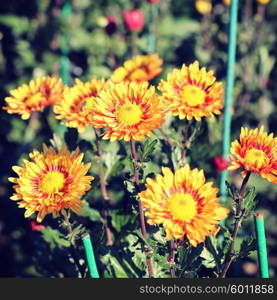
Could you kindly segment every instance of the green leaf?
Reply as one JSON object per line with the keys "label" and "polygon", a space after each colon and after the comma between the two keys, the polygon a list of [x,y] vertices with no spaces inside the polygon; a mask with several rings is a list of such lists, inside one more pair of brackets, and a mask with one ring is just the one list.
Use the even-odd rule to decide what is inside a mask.
{"label": "green leaf", "polygon": [[69,241],[65,239],[64,235],[59,231],[48,226],[41,230],[41,232],[44,240],[49,243],[51,249],[53,249],[56,247],[61,248],[70,246],[70,245]]}
{"label": "green leaf", "polygon": [[210,251],[206,248],[204,246],[202,253],[201,251],[200,257],[203,258],[202,265],[206,267],[207,268],[211,268],[213,269],[216,265],[214,257]]}
{"label": "green leaf", "polygon": [[229,183],[228,181],[225,181],[225,184],[227,188],[228,193],[231,197],[232,199],[236,198],[236,189],[234,185]]}
{"label": "green leaf", "polygon": [[127,191],[131,194],[134,194],[136,192],[136,188],[134,182],[133,182],[129,180],[125,180],[124,183],[125,186]]}
{"label": "green leaf", "polygon": [[239,256],[240,258],[247,257],[249,256],[251,252],[256,250],[256,239],[252,237],[248,237],[242,241],[239,252]]}
{"label": "green leaf", "polygon": [[216,245],[217,241],[216,238],[208,237],[207,236],[205,243],[206,246],[208,250],[212,255],[216,266],[217,272],[219,273],[221,269],[221,263],[220,258],[218,254],[216,249],[217,249]]}
{"label": "green leaf", "polygon": [[152,141],[149,139],[147,139],[144,144],[143,146],[143,150],[141,160],[143,162],[145,162],[149,160],[149,156],[155,151],[156,146],[158,142],[158,140],[156,139]]}
{"label": "green leaf", "polygon": [[103,221],[101,216],[98,210],[94,209],[90,207],[88,202],[84,200],[83,201],[83,212],[82,216],[87,217],[92,221],[98,222],[97,221],[101,222]]}
{"label": "green leaf", "polygon": [[144,164],[143,169],[143,179],[145,179],[148,175],[152,174],[156,174],[160,173],[160,167],[156,164],[150,161],[150,162]]}
{"label": "green leaf", "polygon": [[128,274],[120,264],[118,260],[112,255],[109,253],[110,254],[106,254],[102,259],[102,261],[105,265],[109,274],[112,278],[129,278]]}
{"label": "green leaf", "polygon": [[244,216],[246,217],[248,216],[255,210],[256,204],[255,198],[257,193],[256,192],[255,187],[251,187],[247,194],[246,195],[243,202],[243,206],[245,210],[245,212]]}

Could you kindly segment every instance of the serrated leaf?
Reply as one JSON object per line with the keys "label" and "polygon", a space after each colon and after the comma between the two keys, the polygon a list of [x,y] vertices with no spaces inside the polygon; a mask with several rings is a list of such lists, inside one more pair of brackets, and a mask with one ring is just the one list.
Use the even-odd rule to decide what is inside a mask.
{"label": "serrated leaf", "polygon": [[246,217],[253,212],[256,206],[256,203],[255,198],[257,193],[256,192],[255,187],[251,187],[247,194],[246,195],[243,202],[243,206],[245,210],[245,217]]}
{"label": "serrated leaf", "polygon": [[84,200],[83,201],[83,206],[82,215],[85,217],[87,217],[92,221],[98,222],[96,221],[102,222],[102,218],[100,214],[100,212],[95,209],[90,207],[88,202]]}
{"label": "serrated leaf", "polygon": [[243,240],[240,247],[239,256],[240,258],[247,257],[251,254],[249,253],[256,250],[256,239],[255,239],[252,237],[247,237],[247,238]]}
{"label": "serrated leaf", "polygon": [[48,226],[41,230],[43,238],[47,243],[49,243],[50,248],[53,249],[56,247],[61,248],[70,246],[70,242],[64,238],[64,235],[59,231]]}
{"label": "serrated leaf", "polygon": [[221,262],[218,254],[216,248],[216,239],[212,240],[212,237],[207,237],[205,244],[208,250],[211,254],[213,257],[217,271],[218,272],[220,272],[221,268]]}
{"label": "serrated leaf", "polygon": [[147,161],[148,157],[152,154],[153,154],[153,153],[158,142],[158,140],[156,139],[152,141],[151,141],[148,139],[147,139],[144,144],[143,147],[143,151],[141,159],[143,163],[144,162]]}
{"label": "serrated leaf", "polygon": [[124,183],[125,186],[127,191],[131,194],[134,194],[136,192],[136,188],[134,182],[133,182],[129,180],[125,180]]}
{"label": "serrated leaf", "polygon": [[200,257],[203,258],[202,265],[203,265],[207,268],[213,268],[217,265],[216,264],[214,257],[210,251],[209,251],[207,247],[206,249],[204,246],[202,253],[201,251]]}

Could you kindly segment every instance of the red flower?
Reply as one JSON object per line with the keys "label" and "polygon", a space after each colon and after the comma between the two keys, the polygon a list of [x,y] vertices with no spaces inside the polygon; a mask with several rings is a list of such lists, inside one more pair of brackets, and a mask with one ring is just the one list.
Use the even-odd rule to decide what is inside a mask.
{"label": "red flower", "polygon": [[40,224],[36,221],[35,220],[31,220],[30,224],[31,226],[32,231],[40,231],[45,228],[45,226],[41,224]]}
{"label": "red flower", "polygon": [[144,15],[142,10],[138,9],[133,9],[135,10],[127,10],[123,11],[123,18],[126,28],[132,31],[139,31],[143,28],[144,24]]}
{"label": "red flower", "polygon": [[159,3],[161,1],[159,0],[148,0],[149,3]]}
{"label": "red flower", "polygon": [[222,157],[218,156],[219,157],[215,157],[213,161],[217,171],[221,171],[225,170],[228,166],[228,164],[226,160]]}
{"label": "red flower", "polygon": [[116,18],[113,16],[108,16],[107,19],[108,23],[105,28],[105,29],[107,33],[107,34],[111,35],[115,33],[117,29],[118,25]]}

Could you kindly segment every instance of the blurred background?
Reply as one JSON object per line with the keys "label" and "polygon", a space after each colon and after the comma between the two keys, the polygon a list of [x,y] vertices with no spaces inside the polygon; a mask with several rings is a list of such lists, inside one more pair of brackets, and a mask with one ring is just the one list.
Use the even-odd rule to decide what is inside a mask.
{"label": "blurred background", "polygon": [[[217,79],[224,82],[226,72],[228,19],[229,1],[162,0],[158,1],[136,0],[73,0],[66,3],[62,0],[10,0],[0,2],[0,90],[1,108],[10,90],[33,79],[46,75],[61,75],[65,68],[69,68],[68,85],[73,84],[75,78],[89,81],[93,76],[108,78],[112,71],[132,56],[132,22],[137,22],[140,28],[137,34],[137,54],[146,54],[155,50],[164,61],[162,74],[151,83],[155,84],[175,67],[198,60],[202,66],[215,70]],[[41,229],[23,217],[24,211],[8,198],[12,195],[12,188],[7,178],[15,175],[11,170],[11,166],[15,165],[33,149],[52,138],[52,132],[63,130],[47,109],[37,119],[24,121],[17,115],[10,115],[0,108],[0,277],[17,277],[48,276],[43,270],[47,262],[42,259],[45,249],[43,245],[49,236],[40,234]],[[238,138],[241,126],[256,127],[262,125],[270,132],[276,133],[277,118],[276,109],[277,87],[276,83],[277,75],[276,60],[277,0],[266,1],[247,0],[240,1],[235,89],[232,111],[232,139]],[[271,276],[276,278],[277,270],[277,222],[276,187],[257,176],[252,176],[249,184],[257,187],[259,204],[258,209],[265,213],[269,260]],[[194,145],[190,152],[192,163],[197,162],[198,167],[205,169],[210,179],[219,180],[219,171],[212,160],[221,154],[222,115],[218,121],[206,120],[202,134],[202,146]],[[255,252],[250,258],[244,258],[233,266],[230,275],[237,277],[258,277]],[[123,19],[123,12],[132,9],[140,10],[139,16],[133,16],[129,22]],[[241,235],[247,235],[253,231],[253,219],[249,221]],[[239,175],[233,175],[233,182],[239,182]],[[61,268],[57,260],[53,263],[57,269]],[[115,195],[120,188],[120,183],[114,189]]]}

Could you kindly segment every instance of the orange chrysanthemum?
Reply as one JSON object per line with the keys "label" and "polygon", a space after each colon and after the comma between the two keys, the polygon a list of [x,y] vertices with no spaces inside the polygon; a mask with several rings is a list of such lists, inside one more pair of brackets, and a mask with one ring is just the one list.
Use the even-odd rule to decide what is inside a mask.
{"label": "orange chrysanthemum", "polygon": [[147,189],[139,194],[142,203],[146,211],[145,215],[148,219],[149,225],[162,224],[165,230],[167,240],[174,238],[183,240],[186,235],[191,245],[195,246],[204,241],[207,236],[214,234],[218,231],[217,224],[227,216],[228,210],[219,204],[219,198],[217,197],[218,189],[213,187],[211,182],[207,184],[203,171],[196,169],[191,170],[188,164],[178,170],[173,174],[169,168],[163,167],[162,169],[163,175],[157,175],[155,180],[147,178],[146,183]]}
{"label": "orange chrysanthemum", "polygon": [[42,111],[45,107],[53,104],[59,102],[62,97],[64,86],[60,78],[47,76],[35,80],[31,80],[30,85],[24,84],[18,88],[10,91],[11,96],[4,99],[8,105],[2,108],[11,114],[16,113],[21,115],[21,118],[25,120],[29,118],[32,112],[37,111]]}
{"label": "orange chrysanthemum", "polygon": [[163,62],[161,58],[156,54],[149,54],[151,55],[140,56],[136,56],[132,59],[127,61],[120,67],[115,70],[111,76],[110,80],[115,83],[119,83],[123,81],[134,81],[139,82],[148,81],[159,75],[163,69],[161,67]]}
{"label": "orange chrysanthemum", "polygon": [[79,132],[83,132],[90,123],[90,109],[93,107],[94,97],[98,96],[98,94],[106,85],[105,81],[101,80],[93,79],[87,82],[83,82],[77,79],[76,83],[73,87],[65,89],[63,96],[61,101],[57,103],[54,107],[54,111],[57,115],[56,114],[56,118],[62,120],[66,126],[70,127],[77,128]]}
{"label": "orange chrysanthemum", "polygon": [[210,117],[214,114],[219,114],[223,106],[223,92],[222,83],[216,81],[216,79],[213,75],[213,71],[206,72],[206,68],[199,69],[199,64],[196,60],[194,63],[189,65],[190,66],[183,65],[181,69],[174,69],[172,73],[168,74],[167,81],[163,80],[159,83],[158,89],[163,93],[162,95],[172,114],[172,115],[177,116],[181,119],[187,118],[190,121],[193,117],[198,121],[200,121],[202,117]]}
{"label": "orange chrysanthemum", "polygon": [[143,140],[145,135],[150,136],[153,130],[160,127],[162,122],[164,122],[164,108],[159,96],[155,93],[155,89],[153,86],[149,86],[147,82],[142,83],[132,82],[123,82],[119,84],[112,84],[106,89],[100,92],[98,98],[95,98],[95,103],[91,112],[92,120],[92,126],[98,128],[103,128],[107,129],[102,139],[109,139],[112,141],[123,139],[125,141],[129,141],[132,139],[140,141]]}
{"label": "orange chrysanthemum", "polygon": [[210,0],[196,0],[195,3],[196,10],[200,13],[204,15],[205,14],[207,14],[211,12],[212,8],[212,4]]}
{"label": "orange chrysanthemum", "polygon": [[60,212],[64,214],[66,209],[70,209],[79,214],[81,213],[82,203],[79,197],[83,195],[90,187],[90,183],[94,178],[91,176],[85,176],[90,167],[90,163],[86,164],[82,163],[83,155],[78,149],[71,155],[65,146],[57,152],[52,148],[47,148],[44,144],[42,153],[36,150],[29,154],[32,161],[24,160],[23,167],[14,166],[13,170],[18,174],[19,178],[8,178],[11,182],[15,183],[14,188],[16,192],[11,198],[12,200],[19,201],[19,207],[26,209],[25,218],[38,211],[37,221],[41,222],[46,214],[52,213],[56,217]]}
{"label": "orange chrysanthemum", "polygon": [[258,128],[250,130],[242,127],[240,135],[240,141],[236,140],[232,142],[230,151],[233,156],[231,159],[231,164],[228,170],[234,170],[238,168],[244,168],[244,171],[242,172],[243,178],[247,172],[254,172],[258,174],[270,182],[277,184],[277,137],[274,138],[272,133],[269,135],[265,132],[262,126],[259,131]]}

